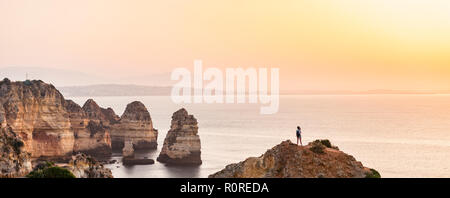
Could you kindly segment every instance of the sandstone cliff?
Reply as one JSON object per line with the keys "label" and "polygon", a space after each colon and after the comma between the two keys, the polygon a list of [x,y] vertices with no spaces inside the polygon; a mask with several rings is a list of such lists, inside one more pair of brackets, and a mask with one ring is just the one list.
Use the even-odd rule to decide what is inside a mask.
{"label": "sandstone cliff", "polygon": [[131,141],[133,145],[136,150],[143,149],[156,149],[157,145],[157,138],[158,134],[157,130],[153,128],[153,124],[151,119],[150,114],[143,103],[135,101],[129,104],[128,104],[124,112],[118,121],[111,125],[111,131],[112,143],[113,149],[123,149],[125,141]]}
{"label": "sandstone cliff", "polygon": [[193,115],[189,115],[187,111],[183,108],[173,114],[172,118],[171,127],[164,141],[163,147],[160,154],[157,159],[159,161],[163,163],[172,164],[187,164],[198,165],[202,163],[201,158],[201,148],[200,139],[198,135],[198,130],[197,121]]}
{"label": "sandstone cliff", "polygon": [[0,82],[0,100],[5,112],[6,122],[19,137],[23,140],[25,151],[30,153],[34,156],[52,156],[65,155],[72,152],[73,148],[74,138],[68,114],[64,108],[64,98],[56,89],[53,85],[47,84],[41,81],[36,81],[12,82],[6,79]]}
{"label": "sandstone cliff", "polygon": [[24,152],[29,152],[34,157],[50,156],[50,157],[71,155],[75,151],[80,151],[87,152],[100,150],[104,153],[111,149],[111,145],[108,132],[100,130],[96,127],[92,127],[88,128],[89,124],[88,118],[86,114],[78,105],[71,101],[66,101],[59,91],[52,84],[47,84],[39,80],[19,82],[12,82],[7,79],[0,81],[0,105],[3,109],[5,123],[10,126],[12,130],[24,143]]}
{"label": "sandstone cliff", "polygon": [[65,106],[67,111],[69,112],[69,116],[71,123],[71,128],[73,131],[75,139],[74,143],[73,152],[80,152],[96,156],[107,156],[111,154],[111,140],[108,127],[104,126],[102,122],[97,122],[90,120],[83,109],[77,104],[70,100],[66,100]]}
{"label": "sandstone cliff", "polygon": [[322,177],[329,178],[359,178],[380,176],[375,170],[364,167],[361,162],[356,161],[354,157],[343,152],[334,147],[329,144],[324,144],[328,141],[316,141],[306,146],[298,146],[292,143],[288,140],[274,147],[259,157],[251,157],[241,162],[235,164],[231,164],[227,166],[222,170],[209,176],[211,178],[318,178]]}

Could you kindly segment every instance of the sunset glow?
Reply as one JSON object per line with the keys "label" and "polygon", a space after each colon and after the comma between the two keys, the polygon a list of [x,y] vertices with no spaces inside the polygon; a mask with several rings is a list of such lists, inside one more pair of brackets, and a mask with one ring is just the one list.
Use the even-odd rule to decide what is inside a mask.
{"label": "sunset glow", "polygon": [[0,0],[0,68],[13,66],[58,68],[119,77],[169,72],[179,66],[192,67],[193,59],[202,59],[206,67],[280,67],[281,90],[356,90],[379,89],[436,90],[450,90],[450,1],[442,0],[429,1],[423,0],[389,0],[303,1],[297,0],[269,1],[253,0],[249,1],[231,0],[223,2],[202,0],[191,1],[97,0],[66,1],[50,0]]}

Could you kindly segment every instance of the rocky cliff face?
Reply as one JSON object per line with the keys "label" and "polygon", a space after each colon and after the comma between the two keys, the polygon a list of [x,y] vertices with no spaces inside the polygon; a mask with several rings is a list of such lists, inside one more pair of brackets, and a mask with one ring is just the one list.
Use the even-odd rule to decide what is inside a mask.
{"label": "rocky cliff face", "polygon": [[241,162],[234,164],[227,165],[223,170],[208,176],[212,178],[318,178],[322,177],[329,178],[363,178],[373,175],[374,170],[364,167],[361,162],[356,161],[354,157],[338,150],[337,147],[322,145],[320,140],[303,147],[292,143],[288,140],[274,147],[259,157],[251,157]]}
{"label": "rocky cliff face", "polygon": [[64,105],[65,101],[62,95],[57,91],[53,85],[46,84],[41,81],[10,82],[6,79],[0,82],[0,96],[1,104],[5,111],[6,122],[12,129],[23,141],[25,145],[24,147],[26,152],[30,152],[34,156],[52,156],[65,155],[72,152],[73,148],[74,138],[68,114],[65,110]]}
{"label": "rocky cliff face", "polygon": [[50,157],[71,155],[73,151],[83,151],[87,152],[101,148],[105,150],[111,149],[111,145],[107,131],[92,130],[99,128],[94,127],[88,128],[89,118],[86,113],[78,105],[71,101],[66,101],[57,89],[53,85],[47,84],[39,80],[19,82],[12,82],[7,79],[0,81],[0,105],[3,109],[5,123],[10,126],[12,130],[24,143],[24,152],[29,152],[34,157],[50,156]]}
{"label": "rocky cliff face", "polygon": [[125,141],[131,141],[133,144],[135,149],[156,149],[157,145],[157,138],[158,134],[157,130],[153,128],[153,124],[151,119],[150,114],[144,104],[140,102],[136,101],[127,105],[126,109],[122,115],[119,120],[111,125],[111,131],[112,143],[113,149],[123,149]]}
{"label": "rocky cliff face", "polygon": [[[23,141],[14,133],[10,127],[3,123],[0,127],[0,178],[7,178],[25,176],[28,172],[32,170],[32,165],[30,160],[31,156],[29,153],[23,151],[24,147]],[[2,114],[0,111],[0,122]]]}
{"label": "rocky cliff face", "polygon": [[198,130],[197,121],[193,115],[189,115],[187,111],[183,108],[174,113],[172,117],[171,128],[168,132],[166,137],[164,141],[163,147],[159,156],[157,160],[163,163],[172,164],[187,164],[198,165],[202,163],[201,158],[201,148],[200,139],[198,135]]}
{"label": "rocky cliff face", "polygon": [[77,104],[70,100],[67,100],[65,105],[68,112],[71,123],[71,128],[73,131],[75,139],[74,143],[73,152],[80,152],[96,156],[107,156],[111,154],[111,140],[108,127],[104,126],[102,122],[97,122],[89,119],[84,110]]}

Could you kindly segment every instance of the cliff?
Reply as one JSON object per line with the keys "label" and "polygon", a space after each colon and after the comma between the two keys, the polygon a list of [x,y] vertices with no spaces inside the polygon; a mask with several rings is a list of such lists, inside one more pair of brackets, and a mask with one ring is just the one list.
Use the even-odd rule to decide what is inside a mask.
{"label": "cliff", "polygon": [[0,102],[3,107],[5,112],[6,122],[21,139],[24,143],[25,151],[31,153],[33,157],[46,156],[52,156],[65,155],[72,152],[73,148],[74,138],[68,114],[65,110],[64,105],[65,101],[63,97],[53,85],[47,84],[41,81],[37,81],[11,82],[7,79],[0,82]]}
{"label": "cliff", "polygon": [[153,128],[153,125],[150,114],[144,104],[138,101],[131,102],[133,103],[128,104],[124,112],[118,121],[111,125],[111,131],[112,143],[113,149],[123,149],[125,141],[130,141],[133,143],[133,147],[137,150],[144,149],[156,149],[157,145],[157,138],[158,134],[157,130]]}
{"label": "cliff", "polygon": [[71,101],[65,100],[61,93],[51,84],[47,84],[39,80],[16,82],[12,82],[5,78],[0,84],[0,105],[3,109],[5,124],[9,125],[14,133],[24,142],[24,152],[31,153],[32,157],[45,157],[66,156],[70,155],[75,151],[79,151],[106,154],[110,153],[111,145],[108,131],[104,130],[99,130],[98,126],[94,127],[89,127],[89,118],[86,113],[78,105]]}
{"label": "cliff", "polygon": [[68,112],[71,123],[71,128],[73,131],[75,139],[73,148],[73,152],[80,152],[96,156],[107,156],[111,154],[111,140],[109,132],[109,128],[103,125],[103,123],[94,121],[89,119],[84,110],[77,104],[70,100],[66,100],[65,106]]}
{"label": "cliff", "polygon": [[201,148],[200,139],[198,135],[198,130],[197,121],[193,115],[189,115],[187,111],[183,108],[173,114],[171,123],[171,127],[167,134],[160,154],[157,159],[159,161],[163,163],[172,164],[185,164],[198,165],[202,163],[201,158]]}
{"label": "cliff", "polygon": [[211,178],[323,178],[352,178],[379,177],[379,174],[375,170],[364,167],[361,162],[357,161],[354,157],[338,150],[337,147],[332,146],[328,141],[316,141],[311,143],[306,146],[298,146],[287,140],[269,150],[259,157],[251,157],[241,162],[235,164],[231,164],[227,166],[222,170],[209,176]]}

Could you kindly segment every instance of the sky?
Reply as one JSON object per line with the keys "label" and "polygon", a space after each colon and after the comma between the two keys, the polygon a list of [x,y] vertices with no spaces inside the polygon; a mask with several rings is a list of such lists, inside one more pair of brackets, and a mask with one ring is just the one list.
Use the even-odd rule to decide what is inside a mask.
{"label": "sky", "polygon": [[194,59],[201,59],[205,68],[212,67],[224,68],[229,67],[280,67],[281,90],[357,90],[380,89],[425,90],[450,90],[450,1],[444,0],[288,0],[271,1],[265,0],[232,0],[222,1],[200,0],[168,0],[162,1],[140,0],[38,0],[0,0],[0,69],[8,67],[44,67],[93,74],[111,79],[125,79],[121,83],[133,84],[134,75],[142,77],[169,73],[176,67],[193,68]]}

